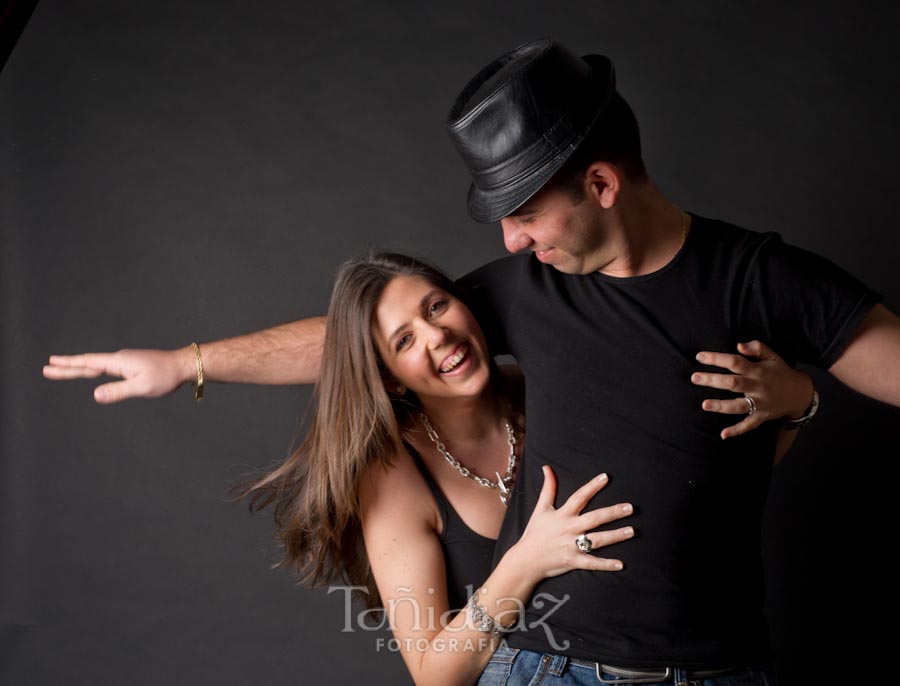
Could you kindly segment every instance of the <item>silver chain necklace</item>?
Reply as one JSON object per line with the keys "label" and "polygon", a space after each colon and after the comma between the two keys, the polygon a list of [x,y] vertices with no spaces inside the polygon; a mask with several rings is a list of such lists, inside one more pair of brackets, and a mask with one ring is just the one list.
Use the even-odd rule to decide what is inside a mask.
{"label": "silver chain necklace", "polygon": [[505,420],[505,426],[508,438],[509,454],[506,474],[502,477],[496,471],[497,481],[491,481],[474,473],[454,458],[440,439],[427,416],[421,412],[420,417],[429,439],[434,443],[437,449],[450,465],[456,469],[460,474],[473,480],[486,488],[498,489],[501,501],[505,505],[507,505],[510,493],[509,489],[513,482],[516,463],[515,445],[516,439],[514,432],[509,422]]}

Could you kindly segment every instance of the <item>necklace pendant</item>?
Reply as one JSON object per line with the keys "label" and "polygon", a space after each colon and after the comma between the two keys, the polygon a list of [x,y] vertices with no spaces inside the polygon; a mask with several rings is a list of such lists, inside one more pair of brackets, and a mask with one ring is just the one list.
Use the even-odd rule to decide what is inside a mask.
{"label": "necklace pendant", "polygon": [[494,472],[497,477],[497,482],[500,498],[502,503],[507,507],[508,503],[510,492],[503,477],[500,476],[499,472]]}

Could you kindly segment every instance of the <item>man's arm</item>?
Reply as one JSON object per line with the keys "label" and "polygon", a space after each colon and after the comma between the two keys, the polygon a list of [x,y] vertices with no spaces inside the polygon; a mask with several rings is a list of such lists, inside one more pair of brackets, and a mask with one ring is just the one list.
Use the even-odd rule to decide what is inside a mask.
{"label": "man's arm", "polygon": [[[237,383],[278,384],[297,384],[314,383],[318,376],[325,332],[325,317],[312,317],[237,337],[200,344],[204,380]],[[123,350],[113,353],[90,353],[66,356],[52,355],[43,370],[44,377],[51,379],[95,378],[102,375],[118,376],[124,380],[104,384],[95,388],[94,397],[99,403],[112,403],[134,397],[156,397],[170,393],[183,384],[197,379],[197,361],[192,346],[175,350]]]}
{"label": "man's arm", "polygon": [[321,316],[299,320],[254,333],[201,345],[205,375],[208,366],[211,380],[224,382],[284,385],[291,384],[312,384],[318,379],[324,339],[326,318]]}
{"label": "man's arm", "polygon": [[829,368],[829,372],[849,387],[872,398],[900,407],[900,319],[881,305],[876,305],[861,323],[844,351],[835,363]]}

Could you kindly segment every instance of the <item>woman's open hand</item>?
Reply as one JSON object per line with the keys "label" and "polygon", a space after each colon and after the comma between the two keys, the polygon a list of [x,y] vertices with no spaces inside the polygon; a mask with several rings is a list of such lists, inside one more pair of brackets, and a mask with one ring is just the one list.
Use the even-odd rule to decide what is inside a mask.
{"label": "woman's open hand", "polygon": [[728,369],[731,373],[694,372],[690,380],[697,385],[726,390],[751,397],[752,405],[745,396],[734,399],[705,399],[702,404],[702,410],[730,414],[747,414],[743,420],[725,429],[720,433],[723,439],[741,435],[759,426],[765,421],[787,416],[796,418],[802,416],[809,405],[814,391],[812,380],[808,375],[792,368],[770,348],[758,340],[736,345],[740,355],[704,351],[697,354],[697,360],[706,365]]}
{"label": "woman's open hand", "polygon": [[634,534],[633,527],[629,526],[611,530],[595,531],[600,526],[630,515],[633,510],[632,504],[624,503],[583,512],[591,498],[607,485],[609,479],[605,473],[592,479],[577,490],[558,508],[554,507],[557,489],[555,474],[549,466],[543,466],[544,483],[534,510],[522,536],[515,546],[522,550],[522,558],[526,564],[533,565],[535,582],[548,577],[556,576],[575,569],[602,571],[617,571],[623,568],[623,561],[582,552],[575,543],[580,534],[586,534],[594,550],[631,538]]}

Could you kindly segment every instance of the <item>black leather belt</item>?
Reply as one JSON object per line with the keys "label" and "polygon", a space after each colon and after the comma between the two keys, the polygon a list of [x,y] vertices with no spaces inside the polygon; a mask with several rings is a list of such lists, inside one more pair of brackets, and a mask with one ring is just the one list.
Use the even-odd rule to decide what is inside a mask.
{"label": "black leather belt", "polygon": [[[635,684],[664,682],[669,680],[673,677],[675,669],[670,667],[645,668],[647,669],[618,667],[611,665],[577,659],[570,659],[570,662],[594,668],[601,684]],[[714,669],[688,669],[684,670],[688,679],[699,679],[716,677],[735,670],[734,666]],[[604,679],[602,672],[615,676],[615,679]]]}

